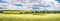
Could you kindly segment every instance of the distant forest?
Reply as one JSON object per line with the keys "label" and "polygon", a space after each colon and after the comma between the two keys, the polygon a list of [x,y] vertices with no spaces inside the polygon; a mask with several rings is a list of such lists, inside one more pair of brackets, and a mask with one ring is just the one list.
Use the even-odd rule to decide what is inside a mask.
{"label": "distant forest", "polygon": [[30,14],[41,13],[60,13],[60,11],[39,11],[27,10],[0,10],[0,13],[9,14]]}

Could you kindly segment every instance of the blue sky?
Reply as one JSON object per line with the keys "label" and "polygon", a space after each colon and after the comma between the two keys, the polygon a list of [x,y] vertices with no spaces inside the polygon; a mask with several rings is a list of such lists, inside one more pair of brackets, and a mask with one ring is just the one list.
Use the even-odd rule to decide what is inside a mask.
{"label": "blue sky", "polygon": [[0,0],[1,3],[3,1],[1,0]]}
{"label": "blue sky", "polygon": [[[15,6],[22,6],[22,4],[15,4]],[[1,0],[0,0],[0,2],[6,2]]]}
{"label": "blue sky", "polygon": [[[41,5],[37,4],[36,5],[35,4],[31,6],[34,6],[32,7],[33,11],[34,9],[40,9],[39,7],[41,6],[41,7],[43,7],[43,8],[41,8],[42,9],[44,8],[45,11],[45,8],[48,8],[49,6],[41,6]],[[14,5],[14,6],[11,6],[12,7],[15,8],[16,7],[16,9],[23,6],[23,4],[15,4],[15,3],[10,5]],[[2,1],[2,0],[0,0],[0,3],[6,3],[6,1]],[[60,2],[60,0],[54,0],[54,1]],[[52,0],[48,0],[47,2]],[[9,7],[10,8],[10,6]],[[44,2],[44,1],[43,1]],[[9,3],[9,2],[8,2]],[[26,3],[27,4],[27,3]],[[44,5],[44,4],[43,4]],[[57,5],[58,6],[58,5]],[[8,6],[7,7],[8,7]],[[17,7],[16,6],[17,6]],[[24,7],[25,8],[25,7]],[[28,7],[27,8],[28,8]],[[2,8],[1,8],[2,9]]]}
{"label": "blue sky", "polygon": [[56,1],[60,2],[60,0],[56,0]]}
{"label": "blue sky", "polygon": [[16,6],[22,6],[22,4],[13,4]]}
{"label": "blue sky", "polygon": [[[59,2],[60,2],[60,0],[55,0]],[[1,0],[0,0],[1,3],[3,1]]]}

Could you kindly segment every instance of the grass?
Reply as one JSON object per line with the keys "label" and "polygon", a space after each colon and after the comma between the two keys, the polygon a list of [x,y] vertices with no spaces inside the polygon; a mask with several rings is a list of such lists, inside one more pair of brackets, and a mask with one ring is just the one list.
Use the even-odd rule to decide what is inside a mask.
{"label": "grass", "polygon": [[42,15],[44,14],[39,15],[35,15],[29,14],[0,14],[0,21],[60,21],[60,14],[46,14]]}

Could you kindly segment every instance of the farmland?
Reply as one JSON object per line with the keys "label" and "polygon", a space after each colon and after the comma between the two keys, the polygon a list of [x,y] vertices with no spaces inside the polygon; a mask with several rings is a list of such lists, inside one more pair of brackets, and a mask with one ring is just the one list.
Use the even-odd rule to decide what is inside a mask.
{"label": "farmland", "polygon": [[29,10],[31,11],[21,10],[1,10],[0,13],[0,21],[60,21],[60,11],[35,11]]}
{"label": "farmland", "polygon": [[27,14],[4,14],[0,13],[0,21],[60,21],[60,14],[43,14],[39,15]]}

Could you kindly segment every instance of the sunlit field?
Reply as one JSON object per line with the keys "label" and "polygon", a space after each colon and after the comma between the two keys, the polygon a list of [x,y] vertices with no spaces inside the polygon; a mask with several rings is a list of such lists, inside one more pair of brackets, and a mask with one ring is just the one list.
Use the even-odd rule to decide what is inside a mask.
{"label": "sunlit field", "polygon": [[0,21],[60,21],[60,14],[42,14],[38,15],[26,14],[0,14]]}

